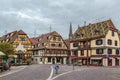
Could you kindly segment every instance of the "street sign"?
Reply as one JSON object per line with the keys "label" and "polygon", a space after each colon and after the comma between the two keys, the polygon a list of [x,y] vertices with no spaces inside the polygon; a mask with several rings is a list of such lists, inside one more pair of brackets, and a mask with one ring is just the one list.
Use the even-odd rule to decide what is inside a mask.
{"label": "street sign", "polygon": [[55,70],[59,70],[59,66],[57,64],[55,67]]}

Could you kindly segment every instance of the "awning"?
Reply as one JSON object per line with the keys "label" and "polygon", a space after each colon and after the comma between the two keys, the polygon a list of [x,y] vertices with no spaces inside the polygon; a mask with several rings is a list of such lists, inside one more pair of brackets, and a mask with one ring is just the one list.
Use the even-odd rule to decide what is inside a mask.
{"label": "awning", "polygon": [[0,52],[0,56],[5,55],[1,50]]}
{"label": "awning", "polygon": [[102,57],[92,57],[89,59],[102,59]]}

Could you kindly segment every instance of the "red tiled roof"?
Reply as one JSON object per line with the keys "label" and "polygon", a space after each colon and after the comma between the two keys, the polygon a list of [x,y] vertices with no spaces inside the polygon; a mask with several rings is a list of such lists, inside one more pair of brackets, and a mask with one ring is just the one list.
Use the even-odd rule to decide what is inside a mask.
{"label": "red tiled roof", "polygon": [[7,34],[2,36],[0,40],[1,43],[3,41],[11,43],[15,40],[18,35],[18,34],[22,34],[26,35],[27,34],[23,32],[25,31],[20,30],[19,31],[15,31],[8,33]]}
{"label": "red tiled roof", "polygon": [[[50,39],[47,38],[50,36],[61,36],[55,31],[49,33],[43,34],[35,38],[31,38],[31,40],[34,46],[35,44],[40,46],[36,47],[38,48],[45,48],[45,45],[48,44]],[[42,44],[43,42],[44,46]]]}

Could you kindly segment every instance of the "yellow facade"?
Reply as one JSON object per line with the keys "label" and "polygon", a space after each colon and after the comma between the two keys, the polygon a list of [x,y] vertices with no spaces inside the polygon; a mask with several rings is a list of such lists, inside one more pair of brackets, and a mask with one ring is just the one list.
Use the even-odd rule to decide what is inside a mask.
{"label": "yellow facade", "polygon": [[[13,43],[13,45],[17,45],[18,44],[19,45],[20,44],[24,46],[25,45],[27,45],[27,47],[23,47],[27,50],[30,50],[32,48],[30,39],[26,36],[28,35],[18,35],[18,36]],[[26,39],[24,41],[20,41],[19,38],[21,38]],[[16,46],[15,49],[17,48]]]}

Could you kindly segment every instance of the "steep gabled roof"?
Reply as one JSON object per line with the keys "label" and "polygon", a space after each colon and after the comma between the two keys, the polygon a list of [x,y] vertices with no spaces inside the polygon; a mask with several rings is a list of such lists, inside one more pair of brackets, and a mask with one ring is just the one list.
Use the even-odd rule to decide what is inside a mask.
{"label": "steep gabled roof", "polygon": [[116,31],[118,31],[115,27],[111,20],[108,20],[104,21],[92,24],[87,25],[82,27],[78,27],[78,28],[73,35],[72,40],[76,40],[85,39],[90,39],[98,37],[103,37],[107,34],[110,29]]}
{"label": "steep gabled roof", "polygon": [[22,35],[26,35],[26,34],[23,30],[20,30],[19,29],[18,34]]}
{"label": "steep gabled roof", "polygon": [[[40,49],[41,48],[45,48],[46,47],[46,43],[47,45],[50,41],[49,35],[50,36],[57,36],[62,37],[55,31],[45,34],[43,34],[35,38],[31,38],[31,40],[34,46],[35,45],[39,45],[36,47]],[[44,45],[45,46],[42,45],[43,43]]]}
{"label": "steep gabled roof", "polygon": [[14,31],[6,34],[1,37],[0,42],[5,41],[6,42],[13,43],[13,42],[17,37],[17,36],[21,34],[21,35],[25,35],[27,34],[23,32],[25,31],[20,30],[18,31]]}
{"label": "steep gabled roof", "polygon": [[32,43],[32,45],[34,45],[38,43],[38,37],[32,37],[34,38],[30,38],[30,40]]}

